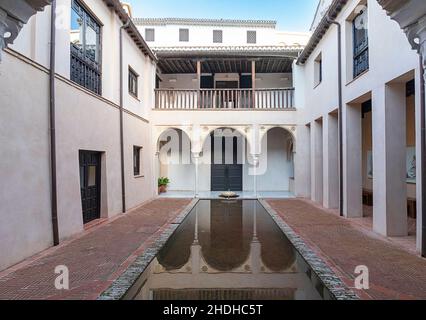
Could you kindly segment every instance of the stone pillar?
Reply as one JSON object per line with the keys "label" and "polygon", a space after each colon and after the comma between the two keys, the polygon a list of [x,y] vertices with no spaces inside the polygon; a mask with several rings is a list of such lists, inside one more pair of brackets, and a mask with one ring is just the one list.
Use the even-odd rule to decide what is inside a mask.
{"label": "stone pillar", "polygon": [[311,124],[311,199],[314,201],[322,204],[323,200],[323,167],[322,163],[323,161],[322,148],[323,150],[322,141],[322,121],[313,121]]}
{"label": "stone pillar", "polygon": [[404,83],[398,83],[396,84],[389,84],[373,90],[372,109],[373,156],[373,192],[374,200],[373,229],[377,232],[386,236],[407,236],[406,175],[406,88]]}
{"label": "stone pillar", "polygon": [[194,152],[192,153],[193,157],[195,166],[195,172],[194,191],[194,197],[197,198],[199,197],[199,190],[198,185],[199,175],[199,171],[200,153],[198,152]]}
{"label": "stone pillar", "polygon": [[323,199],[323,206],[326,208],[331,208],[335,209],[339,207],[339,181],[338,170],[339,166],[338,155],[338,147],[339,143],[338,134],[338,121],[337,114],[329,114],[324,117],[323,126],[323,188],[324,192]]}
{"label": "stone pillar", "polygon": [[257,169],[259,165],[259,161],[260,155],[258,154],[254,154],[252,155],[253,161],[253,185],[254,195],[256,199],[258,194],[257,191],[257,177],[258,173]]}
{"label": "stone pillar", "polygon": [[343,210],[344,216],[349,218],[362,217],[363,213],[362,204],[362,131],[361,110],[361,106],[353,106],[348,104],[343,107],[342,121],[343,137]]}
{"label": "stone pillar", "polygon": [[297,197],[302,197],[309,198],[311,193],[310,170],[310,127],[306,125],[301,125],[297,127],[296,136],[296,150],[294,163],[294,167],[295,173],[294,172],[295,184],[295,193]]}

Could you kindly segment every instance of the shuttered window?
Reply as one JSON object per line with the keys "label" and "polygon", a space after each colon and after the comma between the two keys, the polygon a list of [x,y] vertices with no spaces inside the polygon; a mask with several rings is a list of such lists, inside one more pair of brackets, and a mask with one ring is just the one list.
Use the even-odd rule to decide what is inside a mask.
{"label": "shuttered window", "polygon": [[189,29],[179,29],[179,41],[182,42],[188,42],[189,40]]}

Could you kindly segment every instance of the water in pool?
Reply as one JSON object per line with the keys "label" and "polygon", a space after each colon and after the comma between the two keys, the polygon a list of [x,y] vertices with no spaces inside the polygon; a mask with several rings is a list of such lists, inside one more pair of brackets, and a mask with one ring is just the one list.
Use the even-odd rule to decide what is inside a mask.
{"label": "water in pool", "polygon": [[124,299],[175,300],[276,300],[331,299],[331,294],[296,250],[260,203],[255,200],[200,200],[191,212],[133,286]]}

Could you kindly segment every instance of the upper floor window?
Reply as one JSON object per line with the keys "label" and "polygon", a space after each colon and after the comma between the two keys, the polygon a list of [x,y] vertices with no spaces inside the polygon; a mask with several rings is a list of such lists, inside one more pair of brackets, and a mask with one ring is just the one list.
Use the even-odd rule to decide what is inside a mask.
{"label": "upper floor window", "polygon": [[151,28],[147,28],[146,30],[145,28],[145,40],[148,41],[152,42],[155,41],[155,29]]}
{"label": "upper floor window", "polygon": [[189,29],[179,29],[179,41],[182,42],[188,42],[189,40]]}
{"label": "upper floor window", "polygon": [[129,67],[129,75],[128,79],[129,93],[135,97],[137,98],[138,96],[138,75],[133,69]]}
{"label": "upper floor window", "polygon": [[98,94],[101,94],[101,26],[85,8],[81,4],[78,0],[72,0],[71,17],[70,45],[71,49],[71,80]]}
{"label": "upper floor window", "polygon": [[322,53],[318,55],[314,62],[314,86],[318,86],[322,81],[323,77],[323,68]]}
{"label": "upper floor window", "polygon": [[133,149],[133,162],[134,176],[139,176],[141,173],[141,152],[142,148],[138,146],[134,146]]}
{"label": "upper floor window", "polygon": [[222,43],[223,41],[223,31],[221,30],[213,30],[213,43]]}
{"label": "upper floor window", "polygon": [[368,18],[367,11],[365,8],[360,14],[356,16],[352,23],[353,25],[353,55],[354,59],[353,64],[353,74],[354,78],[369,69],[369,58],[368,35]]}
{"label": "upper floor window", "polygon": [[257,36],[256,31],[247,31],[247,43],[250,44],[256,44],[257,42]]}

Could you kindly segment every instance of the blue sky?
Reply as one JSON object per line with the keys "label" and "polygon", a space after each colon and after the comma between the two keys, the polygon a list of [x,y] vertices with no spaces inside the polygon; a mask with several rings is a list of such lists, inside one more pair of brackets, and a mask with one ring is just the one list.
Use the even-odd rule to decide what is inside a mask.
{"label": "blue sky", "polygon": [[208,18],[241,19],[260,19],[277,20],[278,24],[278,29],[288,31],[308,31],[315,12],[318,0],[124,0],[132,5],[134,17],[166,17],[189,18]]}

